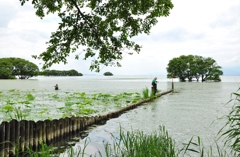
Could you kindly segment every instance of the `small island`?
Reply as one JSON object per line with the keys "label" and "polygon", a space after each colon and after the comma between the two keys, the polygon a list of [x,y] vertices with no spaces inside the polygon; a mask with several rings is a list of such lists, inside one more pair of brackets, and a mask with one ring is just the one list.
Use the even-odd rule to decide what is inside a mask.
{"label": "small island", "polygon": [[112,76],[114,75],[110,72],[106,72],[102,75],[107,76]]}

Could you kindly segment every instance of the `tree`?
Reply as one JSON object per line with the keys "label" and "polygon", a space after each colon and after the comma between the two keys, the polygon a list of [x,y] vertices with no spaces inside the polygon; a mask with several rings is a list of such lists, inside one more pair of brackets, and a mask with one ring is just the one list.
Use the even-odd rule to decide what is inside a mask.
{"label": "tree", "polygon": [[72,69],[73,70],[69,70],[67,74],[69,76],[79,76],[79,74],[76,70]]}
{"label": "tree", "polygon": [[106,72],[102,75],[107,76],[112,76],[114,75],[110,72]]}
{"label": "tree", "polygon": [[167,75],[168,78],[171,78],[173,73],[175,74],[173,75],[181,80],[179,81],[185,81],[187,78],[189,82],[190,81],[195,78],[198,81],[200,77],[202,81],[210,80],[217,81],[221,81],[220,76],[221,75],[223,75],[223,73],[220,66],[218,66],[215,60],[209,57],[205,58],[204,57],[195,55],[196,56],[190,55],[187,56],[183,55],[182,56],[175,58],[169,61],[167,69],[168,74]]}
{"label": "tree", "polygon": [[38,75],[39,69],[37,65],[24,59],[18,58],[1,58],[0,61],[0,78],[8,79],[12,79],[17,77],[16,76],[20,79],[27,79],[31,77],[36,76]]}
{"label": "tree", "polygon": [[0,79],[13,79],[16,77],[12,76],[12,72],[13,66],[11,62],[10,62],[6,59],[0,59]]}
{"label": "tree", "polygon": [[73,70],[45,70],[41,72],[41,75],[48,76],[83,76],[83,75],[82,73],[78,73],[76,70],[72,69]]}
{"label": "tree", "polygon": [[[141,46],[132,41],[131,38],[144,33],[149,34],[152,26],[156,25],[158,21],[157,18],[163,16],[168,16],[173,6],[171,0],[106,0],[47,0],[31,0],[33,5],[36,10],[36,15],[42,18],[51,13],[53,14],[57,14],[61,21],[57,30],[53,32],[48,43],[47,41],[48,46],[46,50],[39,55],[33,55],[32,57],[43,60],[44,61],[43,68],[45,69],[56,63],[64,62],[64,64],[68,63],[66,57],[72,53],[76,54],[74,59],[79,59],[79,55],[75,52],[82,46],[84,54],[84,60],[92,57],[92,62],[90,66],[90,70],[100,71],[100,65],[109,66],[121,66],[119,62],[125,54],[133,54],[133,52],[140,53]],[[28,0],[19,0],[23,6]]]}

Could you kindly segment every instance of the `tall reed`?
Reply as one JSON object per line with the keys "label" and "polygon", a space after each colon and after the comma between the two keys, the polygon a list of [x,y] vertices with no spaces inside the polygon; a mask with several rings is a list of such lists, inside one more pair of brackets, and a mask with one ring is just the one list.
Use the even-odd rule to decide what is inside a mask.
{"label": "tall reed", "polygon": [[150,98],[149,97],[149,89],[147,87],[142,90],[142,95],[144,99]]}
{"label": "tall reed", "polygon": [[165,127],[159,127],[159,132],[155,132],[149,135],[145,134],[141,131],[133,132],[129,132],[129,131],[125,133],[122,131],[120,131],[120,136],[119,138],[113,137],[114,140],[113,145],[109,144],[110,143],[105,143],[105,153],[107,157],[113,156],[118,157],[148,157],[146,156],[152,157],[156,156],[157,157],[175,157],[178,155],[178,151],[176,151],[175,144],[173,140],[168,136],[168,132],[166,131]]}
{"label": "tall reed", "polygon": [[240,87],[237,91],[231,94],[231,98],[229,102],[227,103],[233,102],[233,106],[231,112],[227,115],[225,117],[227,121],[226,123],[220,131],[219,130],[220,138],[225,138],[225,146],[229,146],[231,149],[232,153],[236,156],[240,156]]}

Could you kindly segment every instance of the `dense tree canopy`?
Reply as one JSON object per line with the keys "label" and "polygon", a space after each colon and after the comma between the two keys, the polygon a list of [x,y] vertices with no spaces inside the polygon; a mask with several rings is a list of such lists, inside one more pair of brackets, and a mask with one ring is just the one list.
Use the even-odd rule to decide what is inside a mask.
{"label": "dense tree canopy", "polygon": [[40,73],[41,75],[48,76],[83,76],[83,74],[78,72],[79,71],[77,71],[73,69],[71,70],[45,70]]}
{"label": "dense tree canopy", "polygon": [[[83,52],[85,61],[88,58],[92,58],[92,62],[90,66],[90,70],[100,71],[100,65],[109,66],[121,66],[119,62],[125,54],[131,54],[134,52],[140,53],[141,46],[132,41],[132,37],[136,36],[143,33],[149,34],[152,26],[156,25],[158,19],[156,18],[163,16],[168,16],[173,6],[171,0],[30,0],[36,11],[36,15],[42,18],[51,13],[57,14],[61,21],[57,30],[53,32],[48,43],[48,46],[45,52],[42,52],[39,56],[33,55],[33,57],[44,61],[43,68],[48,68],[53,64],[63,62],[64,64],[68,63],[66,57],[75,52],[75,57],[77,59],[79,59],[79,55]],[[19,0],[23,6],[28,0]],[[80,54],[76,52],[80,47],[83,51]]]}
{"label": "dense tree canopy", "polygon": [[211,80],[217,81],[221,81],[220,76],[221,75],[223,75],[223,71],[222,73],[221,69],[220,65],[219,67],[215,60],[209,57],[205,58],[205,57],[194,55],[196,56],[190,55],[187,56],[183,55],[182,56],[175,58],[169,61],[167,69],[168,74],[167,75],[168,78],[174,77],[178,78],[182,81],[185,81],[187,78],[189,81],[193,81],[191,80],[196,79],[197,81],[201,78],[202,81]]}
{"label": "dense tree canopy", "polygon": [[110,72],[106,72],[102,75],[107,76],[112,76],[114,75]]}
{"label": "dense tree canopy", "polygon": [[27,79],[31,77],[36,76],[38,75],[39,69],[37,65],[24,59],[18,58],[0,58],[0,79],[13,79],[17,77],[20,79]]}

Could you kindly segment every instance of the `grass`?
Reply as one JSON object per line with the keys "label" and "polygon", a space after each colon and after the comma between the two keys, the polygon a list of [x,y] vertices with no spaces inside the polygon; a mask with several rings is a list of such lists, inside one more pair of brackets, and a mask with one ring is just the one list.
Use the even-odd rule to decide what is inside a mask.
{"label": "grass", "polygon": [[[83,147],[78,148],[78,151],[75,150],[72,145],[69,145],[68,149],[65,151],[64,156],[73,157],[82,157],[86,156],[97,157],[228,157],[239,156],[239,154],[229,155],[225,149],[218,146],[217,141],[215,147],[211,146],[208,148],[205,147],[202,142],[200,137],[192,137],[188,143],[176,147],[175,141],[169,136],[168,132],[164,126],[159,126],[158,130],[150,134],[146,134],[141,131],[124,131],[120,126],[120,132],[117,137],[112,134],[110,134],[113,140],[106,142],[103,141],[104,150],[100,150],[94,154],[87,154],[85,151],[89,143],[89,138],[85,138]],[[19,148],[16,145],[14,153],[16,157],[21,157],[25,156],[32,157],[57,157],[63,155],[63,151],[64,151],[61,147],[57,148],[42,143],[40,147],[36,151],[29,148],[24,152],[21,152]]]}
{"label": "grass", "polygon": [[226,118],[227,122],[219,132],[220,137],[225,139],[225,146],[229,146],[234,154],[236,156],[240,156],[240,88],[237,90],[238,91],[231,94],[231,98],[229,102],[227,103],[233,102],[234,104],[229,114],[223,117],[224,118]]}
{"label": "grass", "polygon": [[159,132],[155,132],[149,135],[144,134],[142,131],[132,132],[127,131],[125,134],[123,131],[120,131],[120,136],[119,138],[113,137],[114,141],[114,144],[112,145],[108,143],[105,143],[105,153],[107,157],[113,156],[118,157],[122,156],[127,157],[145,157],[147,156],[152,157],[156,156],[173,157],[177,156],[178,152],[176,152],[175,145],[174,141],[168,136],[168,132],[165,129],[165,127],[159,127]]}
{"label": "grass", "polygon": [[[150,91],[147,87],[143,89],[142,92],[142,97],[145,99],[149,98],[153,99],[156,98],[156,97],[151,89],[151,91]],[[156,94],[160,92],[160,90],[157,90]]]}
{"label": "grass", "polygon": [[149,97],[149,90],[146,86],[146,88],[142,90],[142,95],[144,99],[150,98]]}

